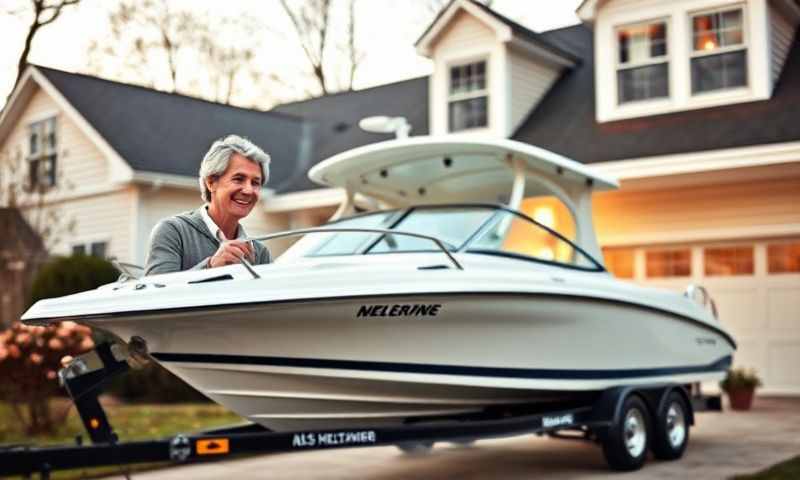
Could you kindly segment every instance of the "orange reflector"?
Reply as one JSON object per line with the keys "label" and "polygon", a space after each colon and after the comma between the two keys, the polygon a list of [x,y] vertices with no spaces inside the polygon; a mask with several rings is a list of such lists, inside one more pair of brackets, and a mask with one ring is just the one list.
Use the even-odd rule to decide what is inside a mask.
{"label": "orange reflector", "polygon": [[196,451],[198,455],[208,455],[225,454],[229,453],[229,440],[226,438],[217,438],[215,439],[209,439],[197,440],[196,445]]}
{"label": "orange reflector", "polygon": [[90,427],[93,429],[97,429],[100,425],[100,424],[99,420],[95,418],[91,418],[89,424],[90,422]]}

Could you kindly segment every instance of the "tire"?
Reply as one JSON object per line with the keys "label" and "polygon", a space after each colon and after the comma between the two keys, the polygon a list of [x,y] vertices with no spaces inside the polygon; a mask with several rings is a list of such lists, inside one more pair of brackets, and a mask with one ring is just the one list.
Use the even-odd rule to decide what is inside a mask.
{"label": "tire", "polygon": [[675,460],[682,456],[688,444],[690,427],[689,416],[689,408],[683,396],[673,390],[668,396],[663,408],[657,415],[655,419],[655,431],[652,446],[652,450],[655,457],[661,460]]}
{"label": "tire", "polygon": [[606,437],[603,442],[603,452],[608,464],[612,469],[622,471],[631,471],[640,469],[646,461],[651,434],[651,424],[650,415],[644,402],[637,396],[633,395],[625,399],[619,418],[608,430]]}
{"label": "tire", "polygon": [[423,455],[429,453],[432,449],[434,442],[404,442],[396,445],[402,452],[408,455]]}

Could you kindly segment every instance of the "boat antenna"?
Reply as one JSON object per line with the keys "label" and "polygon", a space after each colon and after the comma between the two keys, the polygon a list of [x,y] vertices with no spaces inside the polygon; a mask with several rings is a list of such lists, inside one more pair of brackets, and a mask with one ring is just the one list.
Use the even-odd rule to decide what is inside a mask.
{"label": "boat antenna", "polygon": [[397,139],[403,139],[408,137],[412,127],[405,117],[372,116],[364,118],[359,121],[359,126],[362,130],[373,133],[394,133]]}

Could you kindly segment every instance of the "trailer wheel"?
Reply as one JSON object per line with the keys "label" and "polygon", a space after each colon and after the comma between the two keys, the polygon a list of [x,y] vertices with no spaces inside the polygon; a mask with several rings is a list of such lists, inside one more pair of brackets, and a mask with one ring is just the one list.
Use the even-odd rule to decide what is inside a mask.
{"label": "trailer wheel", "polygon": [[629,396],[624,402],[618,421],[609,427],[603,446],[604,455],[610,467],[616,470],[626,471],[639,470],[645,462],[647,457],[650,431],[650,416],[644,402],[637,396]]}
{"label": "trailer wheel", "polygon": [[403,442],[396,445],[402,452],[408,455],[423,455],[428,453],[433,449],[434,442]]}
{"label": "trailer wheel", "polygon": [[684,398],[677,392],[673,391],[669,394],[662,410],[656,417],[655,434],[652,449],[656,458],[663,460],[675,460],[682,456],[688,444],[690,424],[688,407]]}

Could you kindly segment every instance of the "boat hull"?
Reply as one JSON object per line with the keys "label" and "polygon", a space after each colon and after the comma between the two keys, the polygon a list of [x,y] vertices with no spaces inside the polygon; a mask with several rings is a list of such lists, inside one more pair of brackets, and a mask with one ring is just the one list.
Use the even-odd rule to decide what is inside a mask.
{"label": "boat hull", "polygon": [[413,420],[474,413],[495,407],[551,401],[573,400],[618,385],[686,383],[721,379],[730,363],[733,347],[722,333],[698,321],[639,305],[570,296],[526,294],[447,294],[354,297],[137,313],[93,320],[90,325],[110,331],[125,340],[133,336],[143,337],[156,361],[215,401],[249,419],[276,431],[397,424]]}

